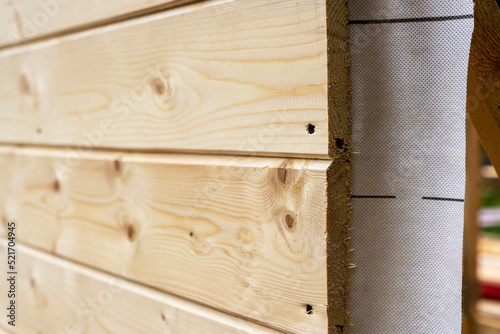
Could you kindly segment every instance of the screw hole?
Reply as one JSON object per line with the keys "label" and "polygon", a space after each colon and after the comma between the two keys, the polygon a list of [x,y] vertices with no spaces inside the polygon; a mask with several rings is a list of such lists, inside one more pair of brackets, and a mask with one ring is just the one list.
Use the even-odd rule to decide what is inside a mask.
{"label": "screw hole", "polygon": [[306,307],[306,312],[309,316],[310,315],[313,313],[313,309],[311,305],[307,304]]}
{"label": "screw hole", "polygon": [[310,123],[307,126],[307,130],[309,134],[314,134],[315,132],[315,125],[314,125]]}
{"label": "screw hole", "polygon": [[335,140],[335,144],[336,146],[339,150],[343,150],[344,148],[344,139],[340,138],[336,138]]}

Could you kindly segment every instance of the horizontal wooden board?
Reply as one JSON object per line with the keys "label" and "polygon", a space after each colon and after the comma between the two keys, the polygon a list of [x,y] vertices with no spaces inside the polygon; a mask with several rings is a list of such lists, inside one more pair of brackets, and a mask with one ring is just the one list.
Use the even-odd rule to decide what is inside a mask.
{"label": "horizontal wooden board", "polygon": [[[194,303],[129,282],[43,253],[23,246],[17,246],[18,259],[16,297],[17,314],[15,327],[8,326],[3,318],[0,326],[9,333],[26,333],[133,334],[195,334],[206,333],[229,334],[279,334],[280,332],[198,305]],[[0,298],[1,309],[6,310],[10,300],[5,293],[1,293]],[[0,247],[2,255],[6,258],[6,240],[2,239]],[[1,279],[0,284],[1,291],[8,291],[7,280]]]}
{"label": "horizontal wooden board", "polygon": [[216,0],[203,2],[87,31],[0,51],[0,142],[79,146],[83,149],[97,147],[151,150],[178,150],[223,152],[263,155],[328,158],[328,130],[326,4],[324,0],[299,1],[279,0]]}
{"label": "horizontal wooden board", "polygon": [[78,160],[72,151],[0,147],[0,208],[4,221],[17,220],[21,241],[76,261],[114,273],[202,303],[294,333],[327,333],[327,282],[326,261],[327,169],[330,161],[226,156],[127,154],[103,152],[88,153],[86,157]]}
{"label": "horizontal wooden board", "polygon": [[90,26],[141,14],[145,12],[154,11],[188,3],[194,0],[95,0],[91,1],[83,0],[6,0],[0,0],[0,47],[28,41],[34,39],[71,30],[84,28]]}

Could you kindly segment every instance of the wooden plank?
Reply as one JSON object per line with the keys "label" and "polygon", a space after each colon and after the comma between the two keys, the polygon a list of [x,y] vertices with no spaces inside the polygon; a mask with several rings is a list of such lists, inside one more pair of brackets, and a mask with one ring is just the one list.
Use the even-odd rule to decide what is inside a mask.
{"label": "wooden plank", "polygon": [[11,5],[11,1],[7,0],[0,0],[0,47],[4,46],[9,44],[18,42],[20,39],[19,37],[20,35],[17,23],[15,17],[14,11]]}
{"label": "wooden plank", "polygon": [[468,96],[467,111],[475,127],[482,144],[498,174],[500,174],[500,37],[500,11],[494,0],[475,0],[475,17],[474,22],[475,26],[472,41],[468,77]]}
{"label": "wooden plank", "polygon": [[121,20],[133,16],[142,15],[146,13],[160,10],[196,1],[194,0],[96,0],[91,1],[81,0],[43,0],[39,1],[33,0],[0,0],[0,47],[10,45],[64,32],[82,29],[112,21]]}
{"label": "wooden plank", "polygon": [[[328,84],[326,10],[325,0],[296,1],[282,0],[213,0],[58,38],[0,51],[0,142],[80,146],[84,149],[99,147],[150,150],[184,150],[306,157],[328,158],[329,149]],[[346,22],[333,22],[332,43],[341,43],[332,52],[331,81],[335,87],[347,87],[347,80],[334,83],[344,75],[334,76],[336,67],[344,74],[347,68],[347,38],[342,35],[334,35],[336,30],[346,29]],[[332,114],[330,127],[346,119],[346,115]],[[345,12],[345,1],[335,0],[335,7]],[[347,102],[347,90],[340,99]]]}
{"label": "wooden plank", "polygon": [[[0,326],[12,333],[71,333],[114,334],[137,333],[150,334],[154,333],[185,334],[213,333],[224,334],[258,334],[262,333],[276,334],[280,332],[198,305],[194,303],[129,282],[43,253],[21,245],[17,247],[18,264],[16,304],[17,308],[16,327],[8,326],[5,320],[0,322]],[[0,306],[5,310],[10,301],[5,292],[0,297]],[[0,248],[2,255],[6,256],[6,240],[2,239]],[[0,284],[1,291],[8,291],[7,281],[3,279]]]}
{"label": "wooden plank", "polygon": [[477,333],[476,312],[476,306],[478,298],[477,265],[476,261],[477,253],[478,224],[477,217],[480,206],[481,192],[481,155],[480,144],[476,132],[473,127],[469,117],[467,117],[466,130],[466,184],[465,197],[464,220],[464,250],[463,273],[463,324],[462,328],[463,334],[472,334]]}
{"label": "wooden plank", "polygon": [[[73,161],[71,153],[61,150],[0,147],[0,164],[3,168],[0,178],[0,210],[4,220],[17,220],[20,241],[79,262],[111,272],[202,303],[294,333],[326,333],[328,325],[326,228],[327,210],[327,170],[331,161],[273,158],[135,154],[96,152],[77,162]],[[329,314],[345,313],[340,302],[340,309],[331,306]],[[343,256],[341,250],[328,256]]]}

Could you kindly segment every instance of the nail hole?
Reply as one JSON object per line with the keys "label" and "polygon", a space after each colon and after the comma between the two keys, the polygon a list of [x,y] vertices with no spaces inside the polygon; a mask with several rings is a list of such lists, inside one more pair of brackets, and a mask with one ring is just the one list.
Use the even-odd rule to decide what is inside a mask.
{"label": "nail hole", "polygon": [[162,313],[161,316],[162,321],[165,321],[166,319],[165,315]]}
{"label": "nail hole", "polygon": [[156,94],[161,95],[165,92],[165,86],[163,82],[159,79],[158,78],[154,78],[151,83],[153,89]]}
{"label": "nail hole", "polygon": [[307,304],[306,307],[306,312],[309,316],[310,315],[313,313],[313,309],[311,305]]}
{"label": "nail hole", "polygon": [[307,126],[308,133],[310,134],[314,134],[315,130],[315,125],[311,124],[310,122]]}
{"label": "nail hole", "polygon": [[189,234],[191,238],[192,236],[193,238],[194,234],[191,230]]}
{"label": "nail hole", "polygon": [[289,229],[293,229],[293,228],[295,225],[295,221],[293,217],[289,214],[286,214],[285,216],[285,220],[286,224]]}
{"label": "nail hole", "polygon": [[336,138],[335,140],[335,144],[338,149],[343,150],[344,148],[344,140],[341,138]]}
{"label": "nail hole", "polygon": [[37,134],[41,134],[42,133],[42,129],[41,128],[37,128],[36,131]]}

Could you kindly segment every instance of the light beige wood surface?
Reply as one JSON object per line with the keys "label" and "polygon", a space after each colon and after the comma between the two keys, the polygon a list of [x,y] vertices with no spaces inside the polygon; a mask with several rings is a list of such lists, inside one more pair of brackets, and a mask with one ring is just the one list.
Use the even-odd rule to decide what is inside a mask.
{"label": "light beige wood surface", "polygon": [[16,44],[28,42],[32,40],[77,30],[81,30],[90,27],[145,14],[149,12],[162,10],[199,0],[95,0],[91,1],[85,0],[0,0],[0,47],[5,47]]}
{"label": "light beige wood surface", "polygon": [[[277,0],[214,0],[181,7],[144,17],[18,47],[0,50],[0,142],[91,147],[150,150],[173,150],[243,152],[247,154],[328,158],[328,98],[326,5],[324,0],[299,1]],[[346,117],[332,114],[332,120]],[[340,36],[344,47],[348,40]],[[332,35],[332,40],[339,41],[339,36]],[[346,23],[335,23],[345,29]],[[342,64],[344,73],[346,59]]]}
{"label": "light beige wood surface", "polygon": [[327,333],[327,278],[326,261],[327,171],[330,161],[253,157],[127,154],[96,152],[72,165],[71,151],[0,147],[0,165],[4,168],[0,176],[0,211],[4,222],[11,219],[18,221],[19,240],[89,266],[96,267],[223,310],[295,333]]}
{"label": "light beige wood surface", "polygon": [[[16,327],[7,327],[5,321],[0,321],[0,326],[9,332],[22,334],[35,333],[121,334],[126,333],[149,334],[198,334],[202,333],[233,334],[279,334],[280,332],[207,308],[174,296],[163,293],[66,261],[20,245],[17,249],[18,260],[17,291],[16,304],[18,305]],[[4,311],[9,301],[5,292],[0,297],[0,305]],[[6,240],[2,239],[0,247],[1,253],[5,258],[6,250]],[[7,280],[1,279],[0,284],[1,291],[7,291]]]}
{"label": "light beige wood surface", "polygon": [[467,111],[474,125],[482,144],[498,174],[500,174],[500,37],[500,10],[494,0],[475,0],[475,26],[472,39],[468,78],[468,96]]}
{"label": "light beige wood surface", "polygon": [[12,6],[12,1],[8,0],[0,0],[0,47],[10,44],[18,42],[20,38],[19,28],[15,19],[15,15]]}

